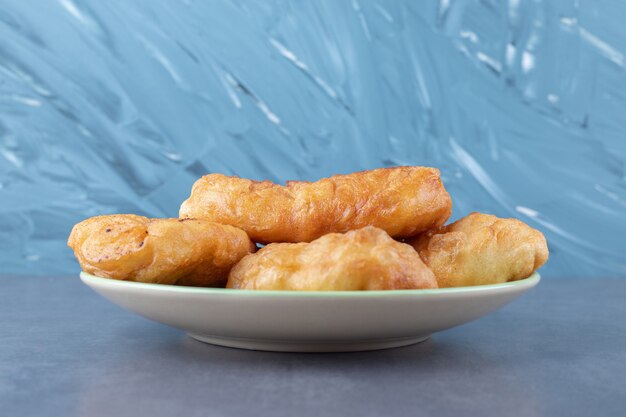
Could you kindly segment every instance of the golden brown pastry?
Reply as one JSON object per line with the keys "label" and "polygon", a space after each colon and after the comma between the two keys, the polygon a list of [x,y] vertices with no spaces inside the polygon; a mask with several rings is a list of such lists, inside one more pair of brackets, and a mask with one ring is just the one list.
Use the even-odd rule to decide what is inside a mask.
{"label": "golden brown pastry", "polygon": [[328,234],[310,243],[275,243],[267,245],[256,253],[245,257],[231,270],[226,287],[232,288],[262,290],[289,290],[312,291],[347,290],[379,290],[437,288],[435,276],[424,264],[417,253],[408,245],[394,240],[383,230],[371,226],[342,234],[336,233]]}
{"label": "golden brown pastry", "polygon": [[516,219],[501,219],[489,214],[473,213],[468,216],[444,227],[429,231],[409,241],[419,253],[422,259],[436,276],[439,287],[457,287],[501,283],[526,278],[545,263],[548,258],[548,250],[545,238],[541,232]]}
{"label": "golden brown pastry", "polygon": [[253,241],[262,243],[281,242],[309,242],[330,232],[343,232],[371,225],[382,229],[394,237],[401,238],[413,236],[420,232],[443,225],[451,213],[451,200],[442,183],[437,169],[424,167],[397,167],[377,169],[345,175],[337,175],[314,182],[288,181],[285,187],[268,181],[258,182],[246,179],[215,174],[204,176],[194,184],[190,197],[181,206],[180,217],[200,218],[238,227],[246,231]]}
{"label": "golden brown pastry", "polygon": [[244,231],[231,226],[221,225],[203,220],[185,219],[149,219],[145,217],[129,214],[92,217],[75,225],[69,237],[68,244],[73,250],[83,270],[94,275],[107,278],[152,283],[198,286],[224,286],[230,269],[244,256],[254,251],[255,247]]}

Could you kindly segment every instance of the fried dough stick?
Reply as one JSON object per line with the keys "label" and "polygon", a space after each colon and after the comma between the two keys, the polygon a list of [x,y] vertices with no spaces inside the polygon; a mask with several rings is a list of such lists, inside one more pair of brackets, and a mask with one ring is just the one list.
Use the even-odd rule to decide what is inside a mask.
{"label": "fried dough stick", "polygon": [[181,205],[180,218],[200,218],[224,224],[229,224],[245,230],[252,240],[260,243],[283,242],[309,242],[325,234],[333,232],[345,232],[371,225],[382,229],[392,236],[398,238],[409,237],[444,224],[451,212],[451,200],[442,183],[437,169],[424,167],[394,167],[334,176],[314,182],[289,181],[285,187],[268,181],[260,182],[217,174],[207,175],[197,180],[188,199]]}
{"label": "fried dough stick", "polygon": [[129,214],[92,217],[75,225],[67,243],[73,250],[83,270],[96,276],[115,279],[152,283],[198,286],[224,286],[230,269],[244,256],[254,251],[255,247],[244,231],[234,227],[213,223],[204,220],[184,219],[149,219],[145,217]]}

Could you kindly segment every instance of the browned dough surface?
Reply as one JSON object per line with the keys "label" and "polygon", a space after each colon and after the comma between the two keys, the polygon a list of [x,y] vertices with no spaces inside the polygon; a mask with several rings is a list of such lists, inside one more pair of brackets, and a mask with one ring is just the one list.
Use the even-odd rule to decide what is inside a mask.
{"label": "browned dough surface", "polygon": [[418,251],[422,259],[435,275],[440,287],[455,287],[501,283],[526,278],[545,263],[548,258],[548,250],[545,238],[541,232],[516,219],[501,219],[491,215],[479,213],[472,213],[466,217],[444,227],[429,231],[407,242]]}
{"label": "browned dough surface", "polygon": [[289,181],[285,187],[268,181],[260,182],[217,174],[207,175],[197,180],[192,189],[191,196],[181,205],[180,218],[200,218],[238,227],[246,231],[252,240],[262,243],[281,242],[309,242],[331,232],[345,232],[367,226],[374,226],[384,230],[393,237],[402,238],[413,236],[423,231],[441,226],[449,218],[451,210],[451,198],[442,184],[438,169],[425,167],[397,167],[377,169],[344,175],[337,175],[314,182]]}
{"label": "browned dough surface", "polygon": [[233,227],[214,223],[203,220],[185,219],[149,219],[145,217],[129,214],[92,217],[75,225],[67,243],[73,250],[83,270],[94,275],[107,278],[152,283],[200,286],[224,286],[230,269],[244,256],[254,251],[254,245],[244,231]]}
{"label": "browned dough surface", "polygon": [[244,258],[234,267],[229,276],[227,287],[232,288],[264,290],[290,290],[313,291],[344,290],[379,290],[436,288],[437,284],[434,276],[411,246],[394,240],[383,230],[371,226],[342,234],[336,233],[328,234],[310,243],[273,243]]}

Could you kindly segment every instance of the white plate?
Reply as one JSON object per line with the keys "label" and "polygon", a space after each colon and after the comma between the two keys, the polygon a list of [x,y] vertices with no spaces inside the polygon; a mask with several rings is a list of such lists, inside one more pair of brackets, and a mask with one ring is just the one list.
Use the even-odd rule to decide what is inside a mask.
{"label": "white plate", "polygon": [[373,350],[409,345],[425,340],[433,333],[466,323],[496,310],[536,285],[541,280],[537,273],[523,280],[501,284],[482,286],[423,290],[305,292],[285,291],[264,291],[187,287],[139,283],[101,278],[82,272],[81,280],[109,300],[144,317],[185,330],[192,337],[203,342],[232,347],[258,350],[312,352]]}

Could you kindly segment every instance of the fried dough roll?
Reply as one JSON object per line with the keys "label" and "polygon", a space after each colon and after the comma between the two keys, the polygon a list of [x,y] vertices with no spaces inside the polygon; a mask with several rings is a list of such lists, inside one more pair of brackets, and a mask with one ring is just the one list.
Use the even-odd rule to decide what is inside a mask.
{"label": "fried dough roll", "polygon": [[198,286],[224,286],[230,269],[244,256],[254,251],[255,247],[244,231],[231,226],[221,225],[204,220],[184,219],[149,219],[145,217],[129,214],[92,217],[75,225],[69,237],[68,244],[73,250],[83,270],[94,275],[107,278],[152,283]]}
{"label": "fried dough roll", "polygon": [[180,217],[200,218],[238,227],[246,231],[253,241],[262,243],[281,242],[309,242],[325,234],[333,232],[343,232],[371,225],[382,229],[392,236],[398,238],[410,237],[429,229],[443,225],[451,213],[451,200],[442,183],[437,169],[425,167],[394,167],[334,176],[314,182],[288,181],[286,187],[267,181],[260,182],[217,174],[206,175],[194,183],[190,197],[181,206]]}
{"label": "fried dough roll", "polygon": [[468,216],[444,227],[429,231],[407,242],[417,250],[421,258],[436,276],[439,287],[458,287],[501,283],[526,278],[545,263],[548,258],[548,250],[545,238],[541,232],[516,219],[501,219],[489,214],[473,213]]}
{"label": "fried dough roll", "polygon": [[371,226],[342,234],[336,233],[328,234],[310,243],[275,243],[267,245],[256,253],[245,257],[231,270],[226,287],[232,288],[262,290],[289,290],[312,291],[347,290],[379,290],[437,288],[435,276],[424,264],[411,246],[395,241],[383,230]]}

